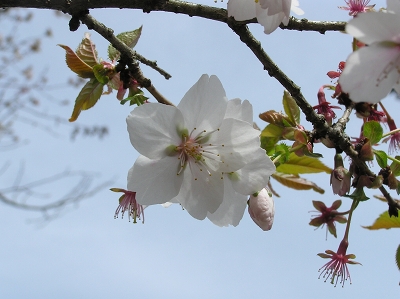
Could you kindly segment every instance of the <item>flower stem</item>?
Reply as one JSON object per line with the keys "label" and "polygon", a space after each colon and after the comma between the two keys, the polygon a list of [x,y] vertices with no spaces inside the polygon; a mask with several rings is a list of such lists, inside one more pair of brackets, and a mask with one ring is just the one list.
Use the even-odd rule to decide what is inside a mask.
{"label": "flower stem", "polygon": [[387,158],[392,161],[397,163],[400,164],[400,160],[394,158],[388,155],[387,154]]}
{"label": "flower stem", "polygon": [[384,138],[390,135],[392,135],[398,132],[400,132],[400,128],[398,128],[382,135],[382,138]]}
{"label": "flower stem", "polygon": [[347,242],[348,242],[348,238],[350,226],[353,212],[356,208],[359,202],[358,200],[353,200],[353,202],[349,211],[348,221],[347,221],[345,233],[343,240]]}

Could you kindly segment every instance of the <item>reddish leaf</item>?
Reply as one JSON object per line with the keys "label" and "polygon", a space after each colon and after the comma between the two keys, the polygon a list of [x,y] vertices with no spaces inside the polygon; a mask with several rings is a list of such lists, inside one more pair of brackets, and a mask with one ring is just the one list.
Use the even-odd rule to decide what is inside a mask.
{"label": "reddish leaf", "polygon": [[69,68],[79,76],[83,78],[93,78],[94,74],[91,66],[90,66],[86,63],[71,49],[67,46],[59,44],[59,46],[66,50],[66,62]]}
{"label": "reddish leaf", "polygon": [[97,57],[97,50],[96,52],[95,46],[90,39],[90,34],[86,33],[80,44],[77,49],[76,52],[79,58],[92,67],[99,63]]}
{"label": "reddish leaf", "polygon": [[274,110],[270,110],[259,115],[259,118],[271,124],[273,124],[279,127],[294,127],[297,125],[291,121],[289,117],[280,112],[278,112]]}
{"label": "reddish leaf", "polygon": [[314,183],[303,178],[301,178],[297,175],[284,174],[282,173],[276,172],[276,173],[272,175],[273,178],[285,186],[297,190],[308,190],[312,189],[317,192],[323,195],[325,191]]}

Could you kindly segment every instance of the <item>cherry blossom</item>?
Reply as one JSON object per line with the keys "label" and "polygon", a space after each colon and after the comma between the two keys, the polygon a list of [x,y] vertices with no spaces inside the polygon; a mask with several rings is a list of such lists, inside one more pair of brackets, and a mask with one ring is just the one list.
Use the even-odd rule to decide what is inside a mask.
{"label": "cherry blossom", "polygon": [[351,16],[355,16],[359,13],[362,13],[370,11],[374,8],[375,4],[373,5],[368,5],[370,1],[371,0],[345,0],[345,1],[347,5],[346,7],[342,6],[339,6],[340,9],[347,10],[349,11],[349,15]]}
{"label": "cherry blossom", "polygon": [[116,188],[111,188],[110,190],[114,192],[120,192],[124,193],[119,199],[119,204],[115,212],[114,218],[118,218],[119,213],[121,213],[121,215],[122,219],[126,211],[128,214],[129,222],[131,217],[132,217],[133,221],[133,223],[137,223],[136,218],[141,219],[142,216],[142,223],[144,223],[144,209],[145,207],[137,203],[136,198],[136,192],[130,191],[124,189]]}
{"label": "cherry blossom", "polygon": [[400,4],[399,0],[387,0],[387,4],[388,8],[387,12],[371,12],[359,14],[347,24],[346,31],[360,41],[368,45],[357,50],[350,55],[346,61],[346,65],[339,79],[342,91],[349,94],[350,99],[355,102],[360,102],[377,103],[389,94],[388,93],[394,88],[399,94],[400,90]]}
{"label": "cherry blossom", "polygon": [[342,240],[336,253],[331,250],[326,250],[325,253],[321,253],[317,254],[322,258],[332,259],[319,269],[319,271],[323,270],[322,271],[319,277],[325,278],[325,283],[330,277],[331,284],[337,285],[338,282],[344,286],[345,281],[349,280],[351,285],[351,280],[350,273],[348,269],[347,264],[361,264],[358,262],[350,260],[356,258],[355,254],[351,254],[345,255],[349,244],[347,240]]}
{"label": "cherry blossom", "polygon": [[163,204],[167,202],[178,203],[195,218],[200,219],[207,217],[219,226],[236,225],[241,219],[246,203],[246,196],[260,190],[267,184],[269,177],[275,170],[275,166],[260,146],[259,131],[252,127],[252,106],[247,100],[242,103],[239,99],[228,101],[221,83],[216,76],[203,75],[199,80],[185,95],[177,107],[169,106],[157,103],[148,103],[135,108],[127,118],[128,130],[132,145],[141,154],[128,174],[128,190],[135,190],[138,203],[145,205]]}
{"label": "cherry blossom", "polygon": [[297,0],[228,0],[228,17],[233,16],[238,21],[243,21],[257,18],[258,23],[262,25],[266,34],[270,34],[278,28],[281,23],[287,26],[290,16],[290,9],[298,15],[303,15],[304,11],[298,7],[300,2]]}
{"label": "cherry blossom", "polygon": [[327,232],[331,233],[335,237],[337,237],[336,231],[335,220],[339,223],[346,223],[347,219],[343,216],[337,210],[341,205],[341,200],[336,200],[329,209],[323,202],[319,201],[313,201],[313,206],[317,209],[320,214],[312,219],[309,224],[309,225],[317,227],[327,225]]}

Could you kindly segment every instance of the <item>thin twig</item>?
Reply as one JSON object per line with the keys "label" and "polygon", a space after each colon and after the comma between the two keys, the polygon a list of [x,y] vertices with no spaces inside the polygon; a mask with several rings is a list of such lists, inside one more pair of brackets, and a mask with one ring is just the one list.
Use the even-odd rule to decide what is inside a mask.
{"label": "thin twig", "polygon": [[161,74],[167,80],[171,78],[172,76],[164,70],[159,67],[158,66],[156,61],[153,61],[149,60],[141,55],[135,51],[134,51],[136,59],[142,63],[152,68]]}

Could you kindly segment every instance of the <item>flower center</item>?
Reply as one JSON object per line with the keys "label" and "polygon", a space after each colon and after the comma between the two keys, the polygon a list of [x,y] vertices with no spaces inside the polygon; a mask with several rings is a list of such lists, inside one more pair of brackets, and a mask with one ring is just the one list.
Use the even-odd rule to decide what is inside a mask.
{"label": "flower center", "polygon": [[208,174],[211,175],[209,162],[214,161],[221,162],[220,155],[215,152],[215,145],[207,142],[213,132],[209,132],[209,133],[204,130],[197,134],[196,133],[197,128],[194,128],[190,134],[187,133],[187,130],[181,133],[182,138],[182,142],[175,149],[178,153],[178,158],[180,161],[180,165],[178,171],[178,175],[184,170],[188,162],[191,165],[196,165],[202,172],[204,168]]}

